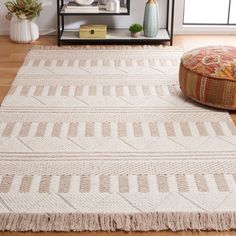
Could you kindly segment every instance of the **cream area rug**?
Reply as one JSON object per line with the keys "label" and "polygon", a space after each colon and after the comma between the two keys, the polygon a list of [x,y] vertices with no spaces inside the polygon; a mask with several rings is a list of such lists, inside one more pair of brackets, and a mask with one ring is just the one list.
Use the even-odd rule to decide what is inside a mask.
{"label": "cream area rug", "polygon": [[179,61],[182,51],[174,48],[120,48],[74,49],[40,48],[30,51],[1,107],[0,114],[0,230],[21,231],[109,231],[122,230],[126,231],[195,230],[217,230],[221,231],[236,229],[236,129],[228,113],[204,107],[192,102],[183,96],[179,89],[178,80]]}

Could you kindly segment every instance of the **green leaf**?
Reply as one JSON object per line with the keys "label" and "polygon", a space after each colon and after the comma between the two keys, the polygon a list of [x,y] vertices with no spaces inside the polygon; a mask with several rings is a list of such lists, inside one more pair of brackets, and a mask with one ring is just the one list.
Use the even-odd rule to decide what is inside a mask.
{"label": "green leaf", "polygon": [[133,33],[141,32],[143,29],[142,25],[138,24],[139,23],[135,23],[131,25],[129,29],[130,32]]}
{"label": "green leaf", "polygon": [[[20,19],[27,19],[31,20],[40,15],[40,13],[42,10],[42,3],[37,0],[9,0],[4,3],[8,11],[8,13],[13,14],[14,14]],[[8,19],[12,18],[7,13],[6,18]]]}

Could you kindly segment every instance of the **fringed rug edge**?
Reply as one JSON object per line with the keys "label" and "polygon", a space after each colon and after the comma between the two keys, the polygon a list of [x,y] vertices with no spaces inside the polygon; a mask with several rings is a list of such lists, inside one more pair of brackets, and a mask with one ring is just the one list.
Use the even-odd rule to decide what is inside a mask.
{"label": "fringed rug edge", "polygon": [[68,46],[60,46],[62,47],[55,46],[39,45],[35,45],[30,49],[33,50],[76,50],[74,49],[81,50],[132,50],[145,49],[154,50],[152,49],[165,50],[170,49],[172,50],[183,51],[183,48],[176,46],[170,46],[156,45],[158,46],[150,45],[133,45],[135,46],[129,45],[88,45]]}
{"label": "fringed rug edge", "polygon": [[236,229],[236,212],[205,213],[173,213],[163,212],[161,213],[147,213],[125,214],[101,214],[59,213],[40,214],[28,213],[21,214],[19,213],[14,214],[12,213],[0,214],[0,231],[24,231],[43,232],[62,231],[66,232],[73,231],[81,232],[88,231],[125,231],[129,232],[134,231],[163,231],[170,230],[175,232],[178,231],[188,231],[186,230],[195,231],[227,231]]}

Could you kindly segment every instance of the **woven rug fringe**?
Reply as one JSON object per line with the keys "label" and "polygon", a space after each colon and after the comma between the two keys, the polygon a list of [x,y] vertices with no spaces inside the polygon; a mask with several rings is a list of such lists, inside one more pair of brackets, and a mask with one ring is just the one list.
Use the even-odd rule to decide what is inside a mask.
{"label": "woven rug fringe", "polygon": [[211,230],[220,231],[226,231],[236,229],[236,213],[232,212],[225,212],[221,213],[148,213],[126,214],[81,214],[77,213],[71,214],[26,214],[0,214],[0,231],[31,231],[35,232],[44,231],[67,231],[65,232],[74,231],[115,231],[119,230],[124,231],[161,231],[165,230],[180,231],[192,230],[193,231],[207,231]]}
{"label": "woven rug fringe", "polygon": [[123,50],[133,49],[131,50],[138,49],[157,49],[159,50],[164,49],[164,50],[168,49],[178,50],[182,51],[183,49],[179,47],[174,46],[170,46],[158,45],[157,46],[151,45],[137,45],[133,46],[129,45],[87,45],[69,46],[60,46],[62,47],[54,46],[48,46],[40,45],[36,45],[32,47],[32,50],[64,50],[62,49],[69,50],[76,50],[74,49],[81,50]]}

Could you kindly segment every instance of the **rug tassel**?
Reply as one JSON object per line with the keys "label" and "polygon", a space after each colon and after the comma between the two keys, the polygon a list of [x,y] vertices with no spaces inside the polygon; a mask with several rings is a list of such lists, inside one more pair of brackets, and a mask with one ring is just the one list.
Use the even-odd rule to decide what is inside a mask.
{"label": "rug tassel", "polygon": [[236,229],[236,213],[230,212],[224,212],[220,213],[139,213],[126,215],[122,214],[81,214],[77,213],[71,214],[26,214],[11,214],[13,213],[0,214],[0,231],[31,231],[35,232],[64,231],[114,231],[118,230],[127,231],[161,231],[165,230],[180,231],[186,230],[199,231],[207,231],[211,230],[222,231],[226,231]]}

